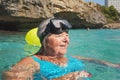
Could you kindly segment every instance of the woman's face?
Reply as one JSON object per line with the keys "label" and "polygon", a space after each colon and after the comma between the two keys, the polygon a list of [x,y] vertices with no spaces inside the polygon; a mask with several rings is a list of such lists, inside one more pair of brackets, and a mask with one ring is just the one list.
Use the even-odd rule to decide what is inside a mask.
{"label": "woman's face", "polygon": [[55,56],[62,56],[67,52],[67,48],[69,43],[69,38],[68,33],[64,32],[60,34],[52,34],[48,37],[47,42],[47,49],[45,49],[49,52],[47,54]]}

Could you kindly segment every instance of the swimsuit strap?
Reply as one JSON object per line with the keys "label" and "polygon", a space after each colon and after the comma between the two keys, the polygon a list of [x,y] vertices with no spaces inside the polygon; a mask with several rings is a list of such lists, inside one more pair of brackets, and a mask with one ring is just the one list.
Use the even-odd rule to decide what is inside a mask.
{"label": "swimsuit strap", "polygon": [[39,63],[42,61],[38,58],[34,56],[32,56],[33,60],[34,60]]}

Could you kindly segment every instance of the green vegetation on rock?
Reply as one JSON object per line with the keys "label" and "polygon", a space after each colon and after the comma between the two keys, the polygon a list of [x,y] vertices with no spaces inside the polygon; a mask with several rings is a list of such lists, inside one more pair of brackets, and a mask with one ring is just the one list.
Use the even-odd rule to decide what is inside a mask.
{"label": "green vegetation on rock", "polygon": [[114,22],[119,20],[119,15],[118,11],[113,7],[115,6],[105,7],[107,6],[102,6],[102,9],[101,9],[106,18],[108,22]]}

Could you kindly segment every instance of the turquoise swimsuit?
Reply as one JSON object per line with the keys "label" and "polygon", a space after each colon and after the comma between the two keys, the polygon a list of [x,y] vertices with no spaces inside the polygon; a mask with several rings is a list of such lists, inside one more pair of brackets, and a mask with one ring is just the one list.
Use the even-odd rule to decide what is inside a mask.
{"label": "turquoise swimsuit", "polygon": [[75,58],[69,56],[68,58],[68,62],[67,66],[63,67],[61,67],[58,65],[52,63],[44,60],[40,60],[40,59],[34,56],[32,56],[33,59],[40,64],[40,71],[35,74],[34,76],[34,80],[42,80],[42,78],[44,78],[48,80],[52,80],[52,79],[60,77],[71,72],[79,71],[83,70],[85,65],[82,63],[83,62]]}

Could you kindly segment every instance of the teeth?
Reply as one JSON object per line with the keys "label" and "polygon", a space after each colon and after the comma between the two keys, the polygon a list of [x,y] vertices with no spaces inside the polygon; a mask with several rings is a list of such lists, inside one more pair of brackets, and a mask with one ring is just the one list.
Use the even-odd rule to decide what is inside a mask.
{"label": "teeth", "polygon": [[59,45],[62,47],[67,47],[64,45]]}

